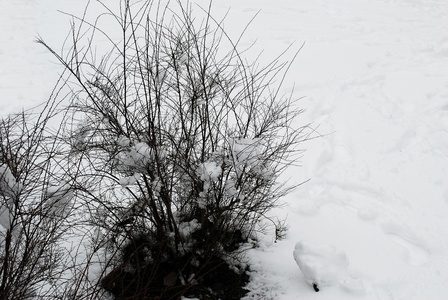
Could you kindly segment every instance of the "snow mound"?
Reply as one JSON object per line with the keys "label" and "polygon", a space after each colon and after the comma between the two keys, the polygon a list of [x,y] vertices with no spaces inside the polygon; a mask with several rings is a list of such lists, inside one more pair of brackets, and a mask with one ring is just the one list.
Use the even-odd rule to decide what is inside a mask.
{"label": "snow mound", "polygon": [[313,244],[301,241],[296,244],[293,254],[294,258],[300,269],[303,273],[307,282],[317,291],[323,286],[337,285],[348,276],[348,267],[349,263],[345,252],[337,249],[334,246]]}

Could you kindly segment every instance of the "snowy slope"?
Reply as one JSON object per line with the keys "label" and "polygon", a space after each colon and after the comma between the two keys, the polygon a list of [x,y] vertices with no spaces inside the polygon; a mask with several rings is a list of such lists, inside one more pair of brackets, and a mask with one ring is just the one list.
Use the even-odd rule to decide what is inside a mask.
{"label": "snowy slope", "polygon": [[[254,51],[264,49],[266,61],[295,41],[297,49],[306,42],[291,70],[285,90],[292,88],[295,81],[294,94],[298,97],[306,96],[301,104],[307,109],[303,122],[314,121],[323,137],[303,145],[307,150],[301,168],[290,169],[287,175],[297,182],[312,179],[286,198],[287,205],[274,213],[287,218],[290,228],[286,239],[273,243],[274,236],[267,234],[259,249],[252,251],[248,258],[254,266],[250,285],[252,298],[297,299],[447,299],[448,292],[448,166],[448,2],[441,0],[315,0],[258,0],[232,1],[214,0],[215,16],[222,16],[230,9],[225,28],[236,36],[257,11],[261,10],[243,39],[242,47],[258,39]],[[0,0],[0,110],[1,114],[36,105],[48,97],[61,69],[44,49],[33,42],[38,33],[53,46],[62,44],[69,27],[68,18],[55,10],[62,10],[81,15],[85,1],[73,0]],[[294,261],[293,250],[299,240],[314,244],[328,244],[344,251],[349,262],[347,282],[323,288],[316,294]],[[196,1],[204,5],[207,1]]]}

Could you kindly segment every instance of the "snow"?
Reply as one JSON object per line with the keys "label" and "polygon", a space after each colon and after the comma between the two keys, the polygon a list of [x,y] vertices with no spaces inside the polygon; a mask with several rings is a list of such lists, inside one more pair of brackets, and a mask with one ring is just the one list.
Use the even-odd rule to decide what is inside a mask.
{"label": "snow", "polygon": [[63,216],[67,215],[69,210],[71,201],[73,197],[73,190],[72,192],[70,184],[61,184],[57,186],[49,186],[46,190],[46,196],[45,194],[46,202],[44,206],[45,210],[53,214],[57,214],[59,216]]}
{"label": "snow", "polygon": [[246,164],[251,165],[255,164],[261,152],[259,148],[261,147],[261,143],[260,139],[254,139],[243,138],[239,139],[235,139],[232,146],[233,156],[237,162]]}
{"label": "snow", "polygon": [[[287,205],[272,212],[272,216],[286,217],[290,228],[286,238],[275,243],[273,232],[260,237],[259,248],[250,250],[248,257],[252,268],[248,299],[446,299],[448,286],[448,158],[448,2],[441,0],[357,0],[322,0],[316,1],[294,0],[275,1],[265,0],[215,0],[212,6],[217,20],[230,10],[224,27],[235,38],[256,12],[261,10],[241,41],[242,49],[258,41],[246,54],[256,53],[264,49],[261,59],[268,61],[294,41],[296,48],[305,43],[286,79],[284,91],[304,98],[300,103],[307,110],[298,126],[313,121],[322,136],[303,145],[307,151],[300,162],[301,168],[290,168],[284,176],[296,182],[310,180],[284,199]],[[61,69],[42,47],[33,42],[38,33],[56,49],[62,44],[70,26],[68,17],[57,12],[58,8],[81,16],[86,1],[56,0],[29,1],[19,0],[11,2],[3,1],[0,15],[1,37],[0,58],[0,109],[2,114],[33,106],[47,99]],[[298,241],[307,241],[307,245],[329,245],[344,252],[350,264],[347,268],[348,276],[338,284],[322,287],[317,294],[307,282],[307,278],[294,261],[293,252]],[[133,148],[140,159],[148,158],[144,148]],[[316,258],[321,269],[334,260]],[[129,142],[123,139],[118,143],[126,148]],[[199,4],[206,7],[208,1],[198,0]],[[206,173],[217,169],[210,165]]]}
{"label": "snow", "polygon": [[199,165],[198,170],[198,174],[202,180],[211,181],[217,180],[221,174],[222,170],[220,166],[219,167],[215,161],[207,161]]}
{"label": "snow", "polygon": [[[0,209],[0,226],[1,224],[0,230],[3,231],[9,230],[11,225],[11,213],[9,208],[5,205],[3,205]],[[3,241],[1,241],[1,244],[3,244]]]}
{"label": "snow", "polygon": [[187,239],[190,238],[191,234],[193,234],[196,230],[200,229],[201,225],[198,221],[197,219],[194,219],[188,222],[184,222],[180,223],[179,229],[181,236],[183,239]]}
{"label": "snow", "polygon": [[140,178],[140,174],[138,173],[136,173],[131,176],[126,176],[119,179],[119,184],[124,187],[136,184],[139,178]]}
{"label": "snow", "polygon": [[[0,195],[1,195],[6,198],[12,199],[19,193],[22,188],[22,186],[17,182],[10,169],[7,165],[0,165]],[[7,204],[12,205],[12,200]]]}
{"label": "snow", "polygon": [[128,147],[130,144],[130,139],[124,136],[120,136],[117,141],[117,144],[122,147]]}
{"label": "snow", "polygon": [[317,290],[324,286],[330,286],[340,284],[343,280],[347,279],[349,262],[344,251],[337,249],[333,246],[327,245],[316,245],[301,241],[296,244],[293,254],[295,260],[300,269],[303,273],[307,282]]}

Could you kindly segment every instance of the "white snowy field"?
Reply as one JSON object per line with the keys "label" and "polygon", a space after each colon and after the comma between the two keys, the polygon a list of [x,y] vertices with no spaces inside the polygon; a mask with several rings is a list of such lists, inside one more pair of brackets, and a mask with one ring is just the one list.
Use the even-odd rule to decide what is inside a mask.
{"label": "white snowy field", "polygon": [[[322,136],[303,145],[307,151],[301,162],[302,168],[291,168],[287,175],[295,182],[309,180],[285,199],[286,205],[272,214],[285,217],[290,227],[286,238],[275,243],[273,234],[266,235],[259,248],[250,251],[249,256],[253,271],[249,297],[256,299],[448,299],[448,2],[444,0],[224,0],[214,0],[213,11],[219,17],[229,11],[225,27],[235,37],[260,9],[258,15],[242,40],[242,47],[258,39],[255,50],[265,49],[266,62],[294,42],[297,49],[305,43],[290,71],[284,89],[293,89],[295,97],[305,97],[301,102],[306,111],[301,125],[313,120]],[[61,70],[44,48],[33,42],[38,34],[56,48],[61,45],[69,29],[69,18],[56,10],[62,10],[81,16],[86,0],[0,0],[0,114],[4,115],[40,103],[48,98]],[[314,245],[331,245],[344,252],[349,263],[346,277],[315,293],[294,260],[293,252],[298,241]],[[200,0],[199,4],[206,5],[208,1]]]}

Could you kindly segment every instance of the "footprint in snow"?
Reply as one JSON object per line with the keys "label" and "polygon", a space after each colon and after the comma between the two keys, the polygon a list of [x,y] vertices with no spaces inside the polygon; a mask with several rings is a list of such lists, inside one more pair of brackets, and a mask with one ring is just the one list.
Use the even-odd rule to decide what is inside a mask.
{"label": "footprint in snow", "polygon": [[411,230],[404,226],[397,223],[392,222],[382,223],[381,227],[384,233],[390,235],[393,240],[402,246],[406,249],[406,260],[409,265],[418,266],[422,265],[428,262],[431,258],[431,254],[429,250],[424,246],[424,242],[419,239]]}

